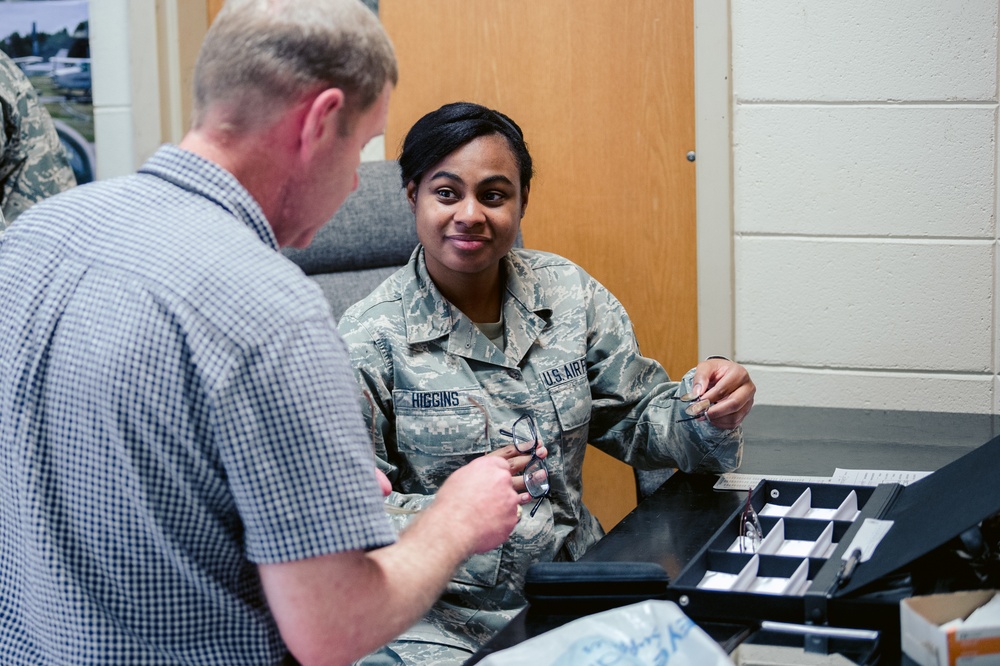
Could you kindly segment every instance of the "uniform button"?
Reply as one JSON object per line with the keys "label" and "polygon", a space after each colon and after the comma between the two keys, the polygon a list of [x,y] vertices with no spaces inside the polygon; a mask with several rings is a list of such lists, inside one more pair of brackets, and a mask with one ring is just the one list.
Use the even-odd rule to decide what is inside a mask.
{"label": "uniform button", "polygon": [[515,369],[511,369],[507,371],[511,378],[515,380],[522,380],[522,375],[520,371]]}

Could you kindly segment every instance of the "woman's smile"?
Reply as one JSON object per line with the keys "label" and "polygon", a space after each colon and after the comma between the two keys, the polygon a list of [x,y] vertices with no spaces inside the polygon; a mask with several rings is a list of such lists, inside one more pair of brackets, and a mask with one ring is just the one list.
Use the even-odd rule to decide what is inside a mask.
{"label": "woman's smile", "polygon": [[489,239],[482,236],[461,234],[449,235],[445,237],[447,241],[452,243],[457,249],[470,252],[479,250],[483,248],[489,243]]}

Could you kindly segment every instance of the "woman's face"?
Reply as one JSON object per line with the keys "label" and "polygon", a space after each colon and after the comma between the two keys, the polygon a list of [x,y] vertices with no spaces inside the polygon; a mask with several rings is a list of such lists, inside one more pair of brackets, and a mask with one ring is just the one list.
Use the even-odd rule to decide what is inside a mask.
{"label": "woman's face", "polygon": [[505,138],[497,134],[477,138],[455,150],[425,173],[419,186],[412,182],[407,185],[407,195],[415,214],[417,235],[424,247],[428,271],[440,288],[481,279],[487,284],[497,275],[500,260],[514,244],[527,203],[527,189],[521,187],[517,164]]}

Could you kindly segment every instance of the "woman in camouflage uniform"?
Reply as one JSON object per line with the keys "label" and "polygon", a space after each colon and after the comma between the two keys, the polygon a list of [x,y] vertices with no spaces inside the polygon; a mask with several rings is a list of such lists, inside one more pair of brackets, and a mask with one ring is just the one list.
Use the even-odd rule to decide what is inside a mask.
{"label": "woman in camouflage uniform", "polygon": [[513,248],[528,200],[532,163],[520,129],[509,117],[473,103],[446,105],[420,119],[407,135],[400,160],[405,191],[415,213],[419,244],[408,264],[344,314],[339,327],[349,347],[380,467],[394,484],[386,506],[400,528],[419,514],[448,474],[482,454],[508,457],[515,487],[530,502],[522,474],[532,455],[515,451],[509,432],[518,417],[533,416],[548,472],[548,490],[533,516],[526,511],[506,545],[468,560],[426,618],[366,663],[460,664],[522,608],[524,573],[532,562],[577,559],[604,534],[582,501],[582,465],[587,442],[642,470],[676,466],[688,472],[726,472],[740,465],[743,438],[739,424],[751,408],[755,388],[744,367],[722,358],[708,359],[673,383],[659,363],[640,354],[628,315],[615,297],[577,265],[555,254]]}

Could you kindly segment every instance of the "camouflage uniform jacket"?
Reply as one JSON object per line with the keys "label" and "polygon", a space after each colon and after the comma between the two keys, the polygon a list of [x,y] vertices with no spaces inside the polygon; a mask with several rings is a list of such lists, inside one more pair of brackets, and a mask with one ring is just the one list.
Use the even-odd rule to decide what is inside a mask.
{"label": "camouflage uniform jacket", "polygon": [[75,178],[48,112],[39,102],[31,83],[14,62],[0,52],[0,206],[4,215],[0,218],[0,232],[5,228],[1,218],[6,218],[7,225],[32,204],[75,185]]}
{"label": "camouflage uniform jacket", "polygon": [[[502,434],[521,414],[532,413],[548,453],[550,492],[533,518],[526,511],[508,542],[492,552],[472,557],[458,572],[425,622],[478,646],[498,630],[523,607],[522,588],[527,567],[533,562],[578,558],[604,534],[598,522],[582,503],[582,468],[587,442],[637,468],[677,467],[688,472],[718,472],[736,469],[742,456],[742,430],[723,431],[704,421],[675,422],[685,405],[669,397],[689,389],[690,372],[682,383],[671,382],[661,364],[640,354],[629,318],[617,298],[578,266],[555,254],[515,248],[502,260],[507,278],[502,308],[506,349],[500,350],[469,319],[443,297],[427,274],[422,247],[417,247],[408,264],[380,285],[372,294],[346,311],[340,323],[364,397],[361,404],[371,423],[378,462],[394,484],[387,503],[399,526],[434,498],[433,493],[451,472],[478,456],[512,443]],[[474,397],[489,413],[488,424],[481,411],[468,402]]]}

